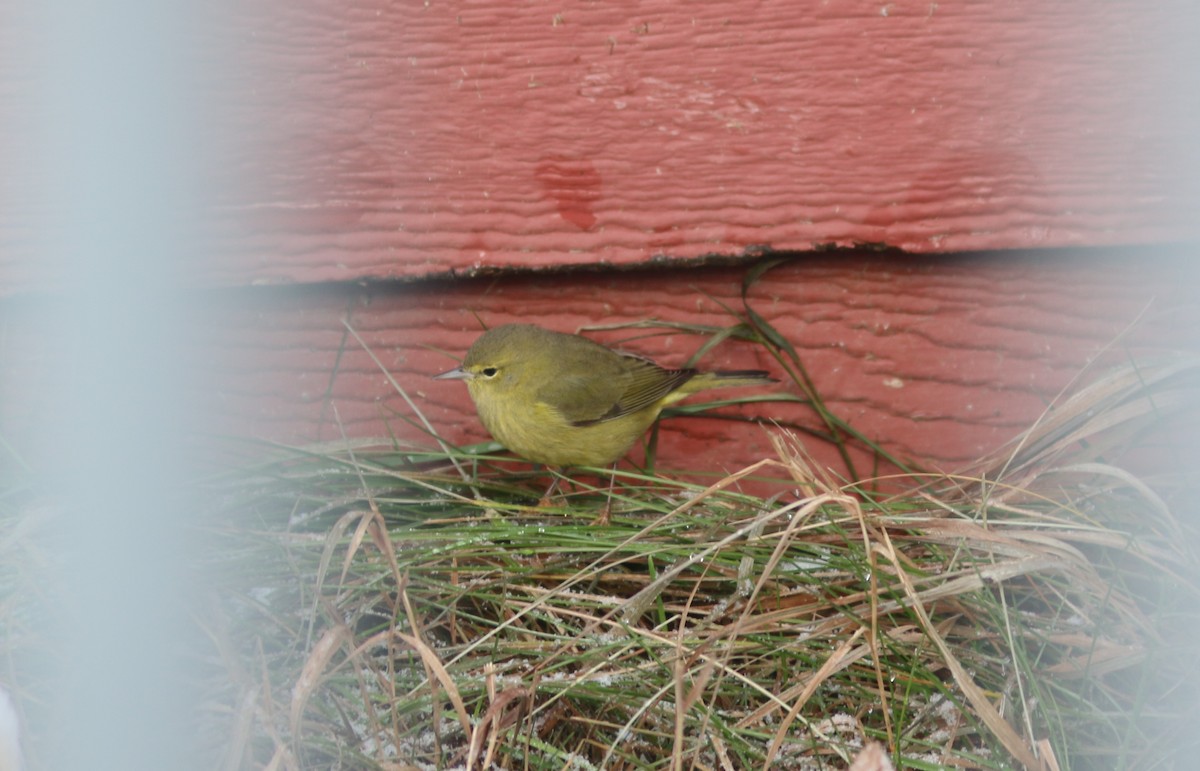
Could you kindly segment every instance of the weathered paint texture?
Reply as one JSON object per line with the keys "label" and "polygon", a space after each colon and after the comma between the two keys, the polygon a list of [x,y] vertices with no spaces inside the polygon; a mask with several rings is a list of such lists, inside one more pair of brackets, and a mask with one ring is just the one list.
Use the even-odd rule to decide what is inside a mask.
{"label": "weathered paint texture", "polygon": [[[771,0],[751,3],[591,2],[565,4],[422,0],[360,2],[252,0],[231,5],[219,24],[196,34],[227,58],[212,65],[221,113],[205,128],[218,151],[210,216],[220,235],[205,261],[186,267],[187,277],[208,284],[341,281],[367,277],[408,277],[510,266],[643,262],[649,259],[739,254],[758,245],[804,250],[823,244],[881,243],[915,252],[1172,242],[1200,236],[1200,156],[1194,142],[1200,131],[1200,16],[1187,1],[842,2]],[[0,292],[53,283],[52,267],[21,262],[21,248],[0,253]],[[27,185],[0,186],[6,211],[29,217]],[[0,234],[20,238],[22,223],[0,221]],[[28,104],[0,111],[22,116]]]}

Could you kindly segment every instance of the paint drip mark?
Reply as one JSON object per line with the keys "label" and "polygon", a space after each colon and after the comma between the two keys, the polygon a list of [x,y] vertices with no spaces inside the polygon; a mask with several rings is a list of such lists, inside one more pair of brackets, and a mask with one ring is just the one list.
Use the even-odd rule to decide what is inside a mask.
{"label": "paint drip mark", "polygon": [[597,221],[593,208],[600,197],[602,180],[593,163],[589,161],[572,159],[559,155],[545,156],[536,167],[535,178],[541,187],[544,196],[554,202],[561,217],[582,230],[590,230]]}

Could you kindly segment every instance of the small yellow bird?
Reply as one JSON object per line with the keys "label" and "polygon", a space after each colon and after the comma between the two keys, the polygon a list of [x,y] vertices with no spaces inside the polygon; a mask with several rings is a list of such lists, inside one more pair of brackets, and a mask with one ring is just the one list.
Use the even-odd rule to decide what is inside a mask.
{"label": "small yellow bird", "polygon": [[761,370],[703,372],[693,369],[669,370],[638,356],[615,351],[579,335],[561,333],[526,324],[510,324],[487,331],[470,347],[461,367],[435,376],[439,379],[464,379],[482,422],[495,439],[522,458],[550,466],[607,466],[622,457],[653,423],[664,408],[696,392],[713,388],[758,385],[777,382]]}

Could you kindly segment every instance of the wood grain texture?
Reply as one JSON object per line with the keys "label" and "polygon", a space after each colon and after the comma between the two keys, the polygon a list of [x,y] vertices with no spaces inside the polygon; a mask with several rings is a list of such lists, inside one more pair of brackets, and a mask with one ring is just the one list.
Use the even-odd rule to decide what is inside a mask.
{"label": "wood grain texture", "polygon": [[831,3],[770,0],[737,6],[593,2],[569,7],[480,3],[313,4],[252,25],[271,45],[250,47],[250,73],[267,74],[239,119],[266,145],[254,145],[246,166],[267,189],[249,188],[229,212],[249,215],[228,251],[252,257],[212,268],[225,281],[312,281],[475,272],[489,267],[642,262],[657,254],[676,259],[739,253],[756,245],[798,250],[831,243],[875,242],[918,252],[1169,241],[1200,235],[1193,214],[1200,199],[1192,140],[1200,126],[1194,95],[1192,64],[1200,64],[1176,25],[1195,18],[1180,3]]}
{"label": "wood grain texture", "polygon": [[[985,249],[1170,242],[1200,237],[1200,158],[1193,139],[1200,134],[1200,14],[1187,0],[1091,2],[906,3],[763,0],[735,4],[647,2],[553,4],[438,1],[253,0],[234,4],[211,44],[226,60],[214,65],[209,86],[228,109],[206,126],[214,146],[228,149],[213,175],[215,240],[208,261],[185,268],[191,278],[209,284],[315,282],[475,273],[493,268],[635,263],[742,253],[757,246],[803,251],[825,244],[879,243],[921,253]],[[47,277],[17,269],[18,250],[0,250],[0,285],[39,286]]]}
{"label": "wood grain texture", "polygon": [[[751,304],[793,343],[833,411],[901,457],[944,468],[955,468],[996,448],[1035,421],[1063,388],[1119,360],[1177,350],[1200,352],[1200,307],[1195,292],[1200,271],[1188,252],[1110,250],[1106,253],[1036,253],[914,259],[861,253],[799,258],[770,272],[750,290]],[[217,292],[201,308],[190,339],[179,341],[191,361],[193,389],[178,396],[180,405],[207,420],[211,431],[294,443],[393,434],[407,441],[429,441],[398,417],[412,414],[370,357],[346,333],[341,319],[347,319],[436,429],[454,443],[486,440],[462,383],[433,381],[430,376],[453,367],[479,332],[479,320],[492,326],[519,319],[562,330],[653,319],[724,327],[730,319],[721,306],[740,308],[741,269],[687,270],[495,278],[394,286],[251,289]],[[662,422],[659,456],[663,466],[734,470],[773,453],[762,427],[711,419],[679,418]],[[37,416],[55,407],[42,403],[38,377],[52,348],[37,342],[42,323],[35,312],[7,309],[5,360],[19,363],[0,396],[0,434],[18,446],[37,441]],[[644,330],[589,331],[594,338],[679,366],[700,346],[704,338],[679,333],[647,337]],[[749,343],[725,342],[701,362],[704,367],[780,369]],[[816,428],[813,412],[796,404],[758,404],[740,412]],[[820,462],[838,467],[835,453],[821,442],[807,440]],[[858,453],[856,462],[870,469],[868,456]]]}

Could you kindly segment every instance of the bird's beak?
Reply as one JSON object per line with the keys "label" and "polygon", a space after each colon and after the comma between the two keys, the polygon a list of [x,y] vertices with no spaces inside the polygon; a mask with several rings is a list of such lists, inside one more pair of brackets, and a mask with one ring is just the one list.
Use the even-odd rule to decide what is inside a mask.
{"label": "bird's beak", "polygon": [[434,379],[456,379],[465,380],[471,378],[471,373],[460,367],[434,376]]}

